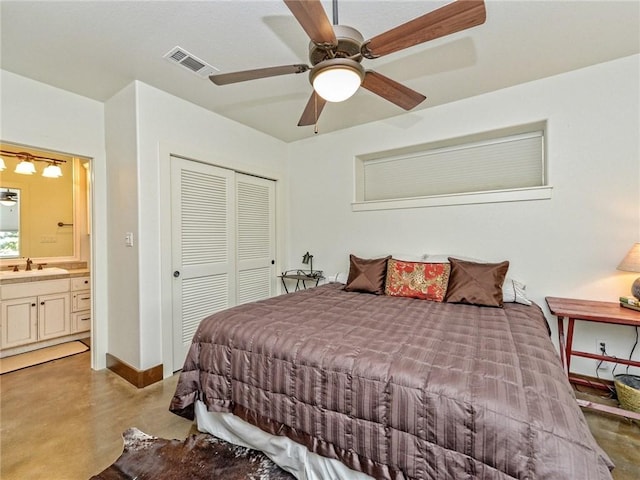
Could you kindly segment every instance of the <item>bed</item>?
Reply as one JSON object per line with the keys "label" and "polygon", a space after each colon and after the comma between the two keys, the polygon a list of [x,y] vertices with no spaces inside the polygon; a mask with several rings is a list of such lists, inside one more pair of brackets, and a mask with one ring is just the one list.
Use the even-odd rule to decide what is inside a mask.
{"label": "bed", "polygon": [[[507,302],[500,308],[349,291],[340,283],[329,284],[240,306],[210,316],[202,322],[195,335],[170,406],[172,412],[193,420],[196,411],[233,416],[275,438],[284,438],[320,456],[378,480],[458,479],[465,478],[509,479],[609,479],[613,465],[593,439],[553,347],[544,315],[538,306]],[[330,478],[357,478],[348,474],[332,474]]]}

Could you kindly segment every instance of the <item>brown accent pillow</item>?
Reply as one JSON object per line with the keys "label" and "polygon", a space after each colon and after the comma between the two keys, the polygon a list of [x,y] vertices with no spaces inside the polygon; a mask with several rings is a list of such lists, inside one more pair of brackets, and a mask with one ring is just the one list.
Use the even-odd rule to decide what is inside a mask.
{"label": "brown accent pillow", "polygon": [[391,256],[375,259],[363,259],[350,254],[350,266],[348,279],[344,289],[346,291],[372,293],[378,295],[384,294],[387,263]]}
{"label": "brown accent pillow", "polygon": [[508,261],[493,264],[489,263],[479,263],[460,260],[449,257],[451,268],[450,276],[445,301],[452,303],[462,303],[482,306],[503,307],[503,297],[502,288],[509,265]]}

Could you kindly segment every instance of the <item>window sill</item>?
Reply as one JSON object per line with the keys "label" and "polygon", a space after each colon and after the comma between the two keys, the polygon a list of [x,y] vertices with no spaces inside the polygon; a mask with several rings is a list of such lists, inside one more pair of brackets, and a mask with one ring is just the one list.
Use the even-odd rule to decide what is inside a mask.
{"label": "window sill", "polygon": [[552,186],[544,186],[542,187],[535,187],[494,191],[441,195],[426,197],[420,197],[404,199],[397,199],[374,201],[361,201],[352,203],[352,211],[365,211],[416,208],[474,204],[511,202],[541,200],[546,200],[551,198]]}

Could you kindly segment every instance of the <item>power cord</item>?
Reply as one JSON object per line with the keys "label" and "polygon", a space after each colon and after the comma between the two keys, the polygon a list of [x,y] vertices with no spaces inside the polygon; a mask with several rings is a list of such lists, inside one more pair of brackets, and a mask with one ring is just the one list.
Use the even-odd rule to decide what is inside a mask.
{"label": "power cord", "polygon": [[[609,355],[606,350],[606,345],[601,342],[600,347],[601,354],[606,357],[617,361],[617,356]],[[607,398],[617,399],[617,395],[614,387],[607,384],[607,389],[609,390],[609,394]],[[596,379],[600,380],[599,374],[599,370],[601,366],[606,360],[600,360],[596,367]],[[612,371],[612,377],[614,374],[616,368],[618,364],[616,362]]]}
{"label": "power cord", "polygon": [[[628,360],[631,361],[634,352],[639,342],[639,327],[635,325],[635,340],[629,355]],[[600,345],[600,352],[602,355],[614,360],[617,360],[618,357],[610,355],[606,352],[606,346],[603,342]],[[607,386],[610,394],[606,397],[601,398],[606,398],[617,399],[617,393],[614,386]],[[601,366],[606,360],[600,360],[596,367],[596,378],[600,380],[599,374],[599,370]],[[615,378],[615,371],[618,365],[616,362],[612,370],[612,377]],[[630,365],[626,365],[626,373],[628,374],[629,369]],[[587,380],[589,386],[594,387],[596,386]],[[575,384],[576,391],[582,391]]]}
{"label": "power cord", "polygon": [[[628,360],[631,361],[634,352],[637,345],[638,345],[639,333],[638,326],[635,326],[635,332],[636,334],[635,341],[630,352]],[[630,365],[626,365],[626,373],[628,374],[629,369]]]}

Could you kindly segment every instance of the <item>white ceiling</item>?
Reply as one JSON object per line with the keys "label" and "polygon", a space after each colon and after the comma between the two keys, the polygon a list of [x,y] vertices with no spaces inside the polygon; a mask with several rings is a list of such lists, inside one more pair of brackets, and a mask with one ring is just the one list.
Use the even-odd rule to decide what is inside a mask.
{"label": "white ceiling", "polygon": [[[1,68],[100,101],[105,101],[133,80],[139,80],[229,118],[288,142],[314,135],[312,127],[296,127],[311,91],[307,74],[282,76],[220,87],[162,58],[172,47],[179,46],[224,72],[307,62],[308,38],[281,0],[246,1],[13,1],[1,0]],[[572,1],[486,0],[487,21],[482,25],[375,60],[364,60],[365,68],[376,70],[428,96],[418,110],[640,52],[640,2],[636,0]],[[339,0],[339,23],[357,28],[366,39],[450,2],[445,0],[403,1]],[[327,103],[318,124],[320,134],[403,114],[404,110],[361,88],[355,96],[342,104]],[[332,18],[330,1],[323,3],[328,16]]]}

